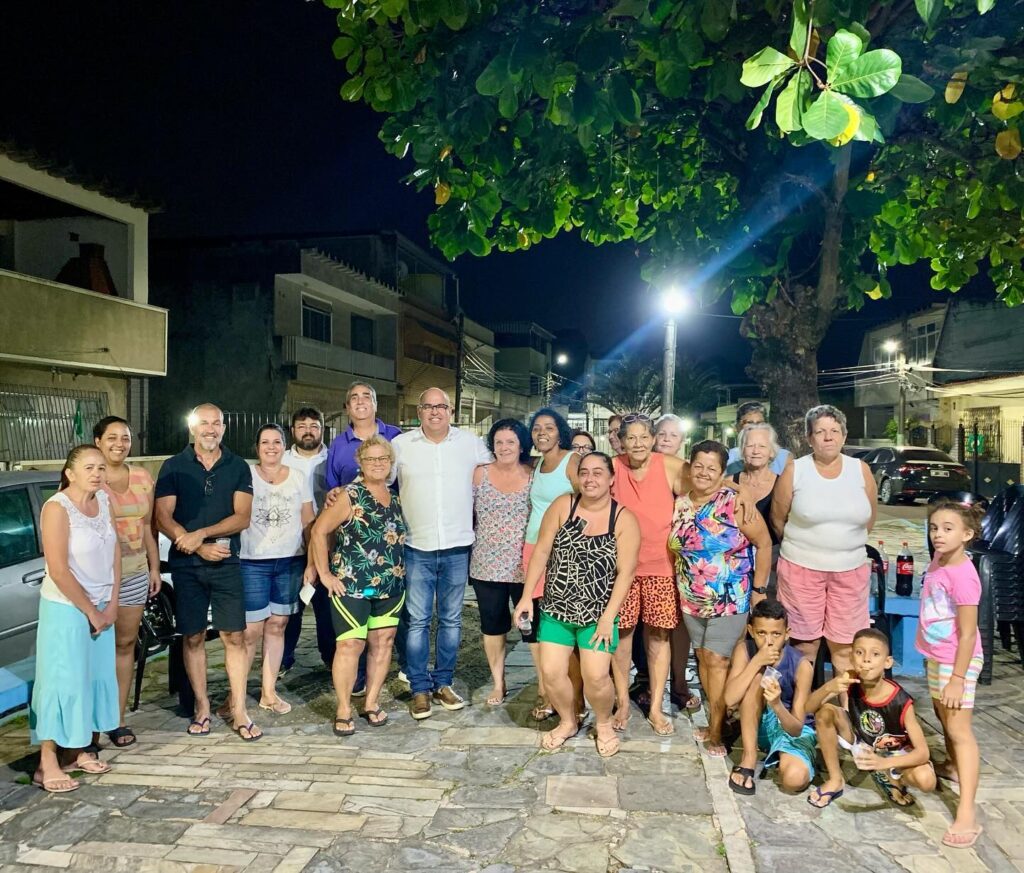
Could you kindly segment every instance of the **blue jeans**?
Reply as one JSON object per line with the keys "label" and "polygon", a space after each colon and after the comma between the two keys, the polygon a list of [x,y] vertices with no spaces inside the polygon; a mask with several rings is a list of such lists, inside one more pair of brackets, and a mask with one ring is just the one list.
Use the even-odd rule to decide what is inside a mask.
{"label": "blue jeans", "polygon": [[[408,619],[405,659],[407,673],[413,694],[431,691],[452,684],[461,634],[461,623],[464,593],[468,580],[470,546],[427,552],[405,547],[407,590],[406,604]],[[430,630],[436,598],[438,626],[436,637],[434,670],[429,670]]]}
{"label": "blue jeans", "polygon": [[273,615],[288,616],[296,614],[300,602],[298,595],[306,562],[304,555],[281,558],[261,559],[241,559],[240,564],[244,590],[244,601],[247,624],[262,621]]}

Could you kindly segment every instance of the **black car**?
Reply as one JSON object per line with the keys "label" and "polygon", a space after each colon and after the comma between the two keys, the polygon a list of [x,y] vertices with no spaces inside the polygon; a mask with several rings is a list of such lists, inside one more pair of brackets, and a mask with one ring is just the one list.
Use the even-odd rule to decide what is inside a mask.
{"label": "black car", "polygon": [[966,466],[936,448],[904,447],[884,447],[875,449],[862,458],[871,470],[877,483],[879,500],[886,504],[972,490],[971,478]]}

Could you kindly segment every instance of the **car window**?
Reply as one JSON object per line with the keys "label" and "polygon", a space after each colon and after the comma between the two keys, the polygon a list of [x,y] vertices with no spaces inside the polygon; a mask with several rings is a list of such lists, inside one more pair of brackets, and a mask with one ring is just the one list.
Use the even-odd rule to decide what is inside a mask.
{"label": "car window", "polygon": [[868,450],[861,458],[862,461],[869,464],[874,462],[878,454],[878,450]]}
{"label": "car window", "polygon": [[23,487],[0,490],[0,566],[7,566],[40,556],[34,515],[28,488]]}
{"label": "car window", "polygon": [[947,454],[938,450],[928,449],[910,449],[902,452],[903,460],[914,462],[951,462],[953,459]]}

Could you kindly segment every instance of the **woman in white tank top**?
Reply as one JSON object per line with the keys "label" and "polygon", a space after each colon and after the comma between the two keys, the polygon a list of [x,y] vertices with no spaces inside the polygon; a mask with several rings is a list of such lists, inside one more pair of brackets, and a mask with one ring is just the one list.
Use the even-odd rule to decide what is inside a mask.
{"label": "woman in white tank top", "polygon": [[850,648],[855,632],[868,625],[869,568],[866,551],[867,536],[875,522],[877,490],[869,468],[860,460],[841,454],[847,433],[845,414],[831,405],[820,405],[809,410],[805,417],[805,431],[812,453],[795,461],[777,480],[770,514],[773,526],[782,539],[778,571],[778,595],[787,608],[792,640],[813,663],[821,637],[825,637],[836,672],[850,668]]}

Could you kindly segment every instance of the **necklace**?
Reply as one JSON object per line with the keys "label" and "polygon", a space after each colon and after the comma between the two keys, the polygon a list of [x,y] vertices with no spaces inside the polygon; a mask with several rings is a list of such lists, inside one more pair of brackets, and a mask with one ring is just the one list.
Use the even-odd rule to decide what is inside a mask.
{"label": "necklace", "polygon": [[287,473],[287,469],[279,465],[276,469],[272,470],[265,468],[262,464],[258,466],[261,477],[270,484],[273,485],[278,484],[279,480],[283,481],[284,477],[278,475],[282,472]]}

